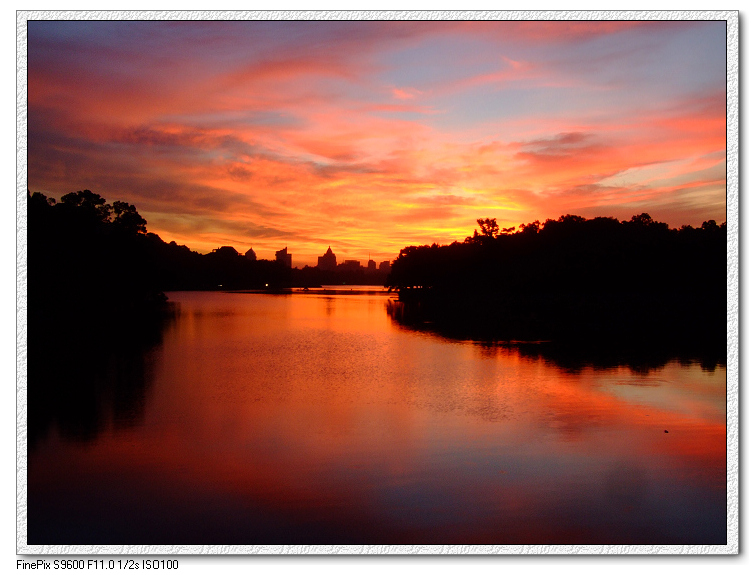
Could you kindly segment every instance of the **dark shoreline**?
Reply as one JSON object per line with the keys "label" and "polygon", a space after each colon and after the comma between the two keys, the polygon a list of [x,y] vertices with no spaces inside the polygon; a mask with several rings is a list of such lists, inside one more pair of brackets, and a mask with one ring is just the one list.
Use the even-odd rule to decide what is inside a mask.
{"label": "dark shoreline", "polygon": [[470,341],[490,350],[514,348],[529,357],[542,357],[564,368],[577,370],[587,367],[609,368],[624,365],[640,372],[662,366],[670,361],[678,360],[682,363],[697,362],[708,371],[727,364],[727,347],[720,337],[707,332],[681,332],[675,329],[663,329],[657,326],[646,330],[626,330],[602,331],[597,336],[582,326],[561,326],[567,331],[557,332],[532,330],[519,324],[507,328],[502,326],[490,309],[485,320],[481,320],[479,307],[476,315],[427,312],[420,302],[406,302],[393,300],[387,303],[387,311],[394,323],[404,329],[433,335],[455,341]]}
{"label": "dark shoreline", "polygon": [[[349,286],[344,286],[344,289],[329,289],[322,286],[309,287],[305,286],[297,287],[298,286],[275,289],[250,289],[228,290],[201,290],[204,291],[214,291],[224,293],[255,294],[269,294],[273,295],[288,294],[319,295],[386,295],[394,293],[380,286],[362,285],[354,285],[353,287]],[[196,290],[174,290],[177,291],[198,291]]]}

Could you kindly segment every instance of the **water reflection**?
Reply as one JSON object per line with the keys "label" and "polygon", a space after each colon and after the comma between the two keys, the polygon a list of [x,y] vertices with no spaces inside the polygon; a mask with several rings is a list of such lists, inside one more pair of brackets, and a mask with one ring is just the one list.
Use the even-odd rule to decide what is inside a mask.
{"label": "water reflection", "polygon": [[602,369],[628,365],[636,373],[648,373],[661,368],[671,361],[678,361],[686,365],[698,365],[704,370],[711,372],[726,365],[725,351],[719,346],[711,346],[708,341],[697,345],[667,341],[654,337],[650,342],[639,339],[617,343],[600,341],[532,342],[512,342],[491,340],[488,334],[476,333],[467,326],[463,330],[452,325],[440,325],[425,321],[421,303],[411,305],[395,300],[387,300],[386,311],[397,327],[425,333],[430,333],[453,340],[469,341],[480,347],[482,353],[496,354],[513,346],[519,354],[543,360],[570,372],[578,372],[587,367]]}
{"label": "water reflection", "polygon": [[726,543],[725,368],[704,369],[675,361],[642,372],[624,365],[568,368],[517,347],[478,345],[400,327],[386,312],[386,294],[296,294],[290,295],[183,293],[170,296],[180,304],[181,315],[166,327],[145,373],[144,407],[129,428],[108,428],[85,446],[51,434],[29,457],[28,535],[30,544],[327,544],[342,543],[551,544],[564,543],[665,544]]}
{"label": "water reflection", "polygon": [[161,346],[164,327],[174,319],[175,308],[169,306],[160,315],[135,321],[115,320],[111,323],[79,317],[62,317],[55,321],[30,325],[28,344],[27,432],[30,452],[53,431],[68,439],[76,441],[93,441],[107,428],[121,429],[134,427],[143,419],[146,406],[146,396],[151,385],[154,353]]}

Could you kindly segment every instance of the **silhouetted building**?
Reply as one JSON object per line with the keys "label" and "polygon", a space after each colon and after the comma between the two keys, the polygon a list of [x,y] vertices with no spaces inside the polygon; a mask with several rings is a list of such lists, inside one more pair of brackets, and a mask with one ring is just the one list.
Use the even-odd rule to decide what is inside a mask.
{"label": "silhouetted building", "polygon": [[332,251],[329,245],[327,252],[322,256],[318,257],[318,262],[317,267],[322,270],[336,270],[337,266],[337,262],[335,254]]}
{"label": "silhouetted building", "polygon": [[250,249],[245,253],[245,257],[249,260],[254,261],[256,261],[257,257],[256,254],[252,248],[250,246]]}
{"label": "silhouetted building", "polygon": [[220,256],[227,257],[236,257],[240,254],[231,246],[223,246],[212,251]]}
{"label": "silhouetted building", "polygon": [[368,272],[375,272],[377,268],[376,267],[376,262],[373,260],[369,259],[368,262],[367,268]]}
{"label": "silhouetted building", "polygon": [[345,260],[343,264],[342,265],[344,269],[352,270],[356,270],[360,269],[361,265],[359,261],[360,260]]}
{"label": "silhouetted building", "polygon": [[389,273],[391,269],[391,262],[389,261],[384,261],[380,263],[379,267],[379,271],[382,272]]}
{"label": "silhouetted building", "polygon": [[280,263],[289,268],[293,267],[292,266],[292,254],[287,253],[287,247],[280,250],[275,253],[276,261]]}

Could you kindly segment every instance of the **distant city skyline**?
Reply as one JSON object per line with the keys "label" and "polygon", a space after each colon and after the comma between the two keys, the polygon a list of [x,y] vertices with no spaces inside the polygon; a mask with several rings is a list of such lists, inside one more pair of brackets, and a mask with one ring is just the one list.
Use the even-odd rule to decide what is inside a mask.
{"label": "distant city skyline", "polygon": [[[286,255],[291,257],[291,267],[297,268],[302,268],[306,266],[315,267],[320,267],[318,260],[323,256],[316,256],[313,261],[300,257],[295,253],[289,251],[287,246],[278,250],[273,250],[272,255],[268,256],[264,255],[260,256],[258,250],[253,246],[219,246],[209,251],[216,251],[223,247],[232,247],[240,256],[244,256],[251,250],[254,254],[254,260],[259,259],[276,260],[279,252],[286,250]],[[367,256],[361,257],[357,255],[353,256],[336,256],[336,266],[343,264],[348,260],[354,260],[359,262],[362,267],[367,268],[370,261],[375,263],[376,269],[382,263],[387,261],[391,262],[399,256],[398,251],[394,256],[384,259],[383,258],[377,259],[368,253]]]}
{"label": "distant city skyline", "polygon": [[[389,272],[392,260],[375,261],[369,254],[366,260],[350,258],[341,258],[340,262],[330,246],[328,248],[323,256],[319,256],[315,264],[308,262],[298,266],[292,263],[298,260],[293,260],[294,254],[288,252],[288,248],[285,247],[275,252],[275,257],[270,259],[282,263],[288,267],[301,268],[308,266],[313,267],[328,271],[334,271],[344,265],[358,265],[357,267],[366,269],[372,271]],[[245,250],[243,249],[239,250],[233,246],[221,246],[212,250],[212,252],[219,253],[235,253],[239,256],[254,261],[258,259],[253,246]],[[362,265],[362,261],[365,261],[365,265]]]}
{"label": "distant city skyline", "polygon": [[328,244],[343,259],[393,260],[404,246],[461,241],[475,230],[477,218],[496,218],[502,228],[570,214],[627,218],[643,212],[674,227],[726,220],[726,23],[722,21],[249,21],[29,21],[28,26],[28,188],[55,197],[82,189],[134,204],[152,232],[205,254],[227,244],[244,253],[251,245],[259,259],[275,259],[275,252],[287,245],[295,267],[314,266]]}
{"label": "distant city skyline", "polygon": [[[353,258],[343,257],[339,259],[332,250],[330,245],[324,255],[317,258],[317,262],[306,262],[299,264],[295,254],[288,252],[287,246],[276,251],[273,258],[258,258],[265,259],[276,260],[290,267],[295,267],[302,268],[306,266],[315,267],[326,270],[335,270],[338,266],[352,262],[357,262],[361,268],[384,271],[390,271],[384,264],[390,265],[395,257],[388,260],[378,261],[372,258],[370,254],[365,258]],[[240,256],[253,260],[258,260],[257,254],[253,246],[242,249],[238,249],[234,246],[221,246],[211,251],[216,252],[227,250],[233,250]],[[370,266],[371,262],[375,266]]]}

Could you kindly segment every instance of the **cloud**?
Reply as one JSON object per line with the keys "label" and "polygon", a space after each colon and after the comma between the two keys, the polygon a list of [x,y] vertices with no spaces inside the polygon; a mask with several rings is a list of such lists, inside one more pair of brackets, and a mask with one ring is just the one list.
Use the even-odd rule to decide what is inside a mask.
{"label": "cloud", "polygon": [[422,94],[422,91],[412,88],[393,88],[392,92],[394,97],[400,100],[412,100],[416,98]]}
{"label": "cloud", "polygon": [[[347,257],[370,251],[386,259],[409,243],[458,240],[470,234],[478,217],[497,217],[505,227],[575,211],[620,217],[657,207],[675,225],[725,217],[725,91],[714,85],[722,70],[701,68],[687,78],[689,63],[680,64],[673,85],[663,85],[671,64],[685,58],[684,42],[716,40],[718,32],[700,23],[594,22],[343,22],[92,23],[30,23],[28,91],[29,188],[56,195],[87,187],[108,198],[133,202],[160,235],[208,252],[219,245],[254,246],[262,258],[287,244],[293,253],[320,255],[330,241]],[[656,60],[635,57],[651,45],[659,50]]]}

